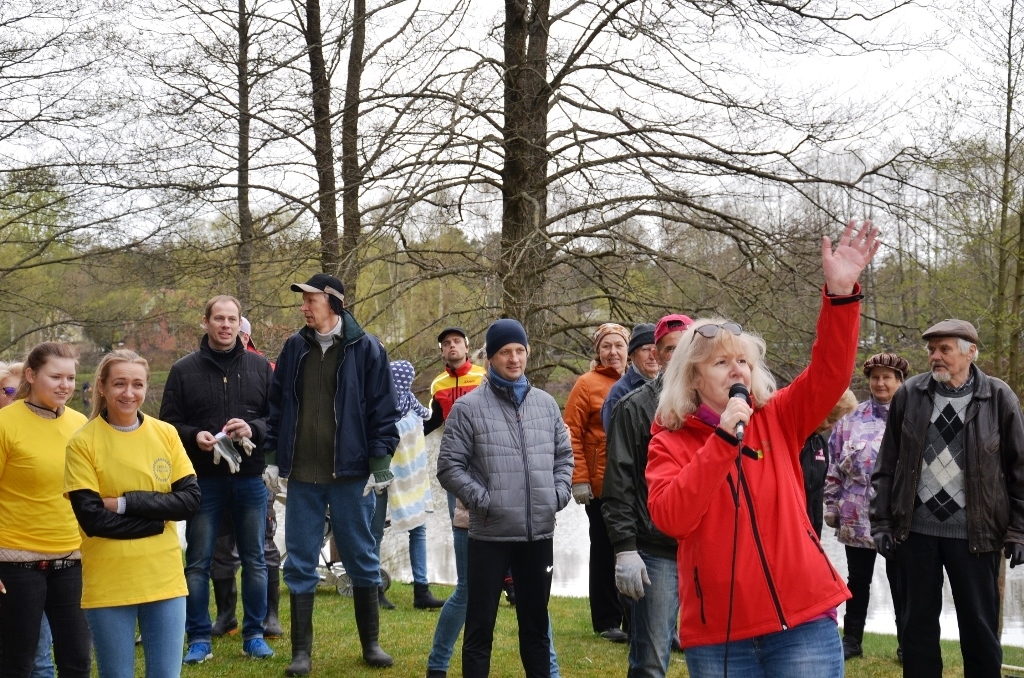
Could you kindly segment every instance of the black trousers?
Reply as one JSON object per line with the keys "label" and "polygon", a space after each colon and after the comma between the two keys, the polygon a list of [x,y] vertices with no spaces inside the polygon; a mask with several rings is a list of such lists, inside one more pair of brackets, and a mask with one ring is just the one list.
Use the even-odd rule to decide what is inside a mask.
{"label": "black trousers", "polygon": [[486,541],[470,538],[468,545],[468,601],[462,657],[464,678],[485,678],[489,673],[494,629],[505,575],[510,567],[515,584],[520,655],[527,678],[549,678],[550,672],[548,602],[552,578],[553,554],[553,540],[549,539],[530,542],[502,542]]}
{"label": "black trousers", "polygon": [[590,552],[589,575],[589,598],[592,624],[594,631],[599,633],[608,629],[622,627],[624,618],[623,608],[615,584],[614,570],[615,566],[615,554],[607,532],[601,509],[603,502],[599,499],[592,499],[585,509],[589,519]]}
{"label": "black trousers", "polygon": [[[853,596],[846,604],[844,624],[844,635],[851,635],[861,641],[866,620],[870,596],[870,589],[877,553],[876,549],[847,546],[845,547],[848,569],[848,586]],[[890,588],[895,616],[898,643],[902,641],[903,625],[902,621],[904,604],[897,559],[889,559],[885,561],[886,575]]]}
{"label": "black trousers", "polygon": [[897,553],[906,592],[903,643],[903,676],[917,678],[942,678],[942,664],[939,641],[940,631],[939,617],[942,606],[943,568],[949,578],[957,615],[965,678],[999,678],[1002,652],[998,631],[999,607],[998,574],[1001,551],[971,554],[967,540],[933,537],[911,532],[907,541],[897,546]]}
{"label": "black trousers", "polygon": [[60,678],[89,678],[91,666],[91,636],[81,604],[82,588],[82,569],[80,563],[72,567],[56,570],[31,570],[9,563],[0,563],[0,578],[7,591],[0,602],[0,634],[3,640],[0,661],[0,678],[28,678],[32,672],[42,616],[45,610],[52,632],[56,670]]}

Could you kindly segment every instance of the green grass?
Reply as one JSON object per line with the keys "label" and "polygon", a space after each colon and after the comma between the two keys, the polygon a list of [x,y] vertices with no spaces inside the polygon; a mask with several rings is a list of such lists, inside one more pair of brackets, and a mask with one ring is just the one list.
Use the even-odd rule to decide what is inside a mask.
{"label": "green grass", "polygon": [[[381,646],[395,658],[395,666],[389,670],[371,669],[363,664],[352,609],[352,601],[326,589],[318,593],[314,621],[313,675],[325,678],[336,676],[354,677],[387,675],[413,678],[424,676],[438,612],[413,609],[411,585],[394,584],[387,594],[399,609],[381,612]],[[550,606],[561,673],[566,678],[620,678],[626,674],[627,646],[609,643],[592,634],[587,600],[579,598],[552,598]],[[278,655],[266,661],[249,660],[242,655],[240,635],[214,639],[214,658],[202,665],[183,667],[183,678],[239,678],[281,676],[290,661],[290,644],[287,637],[288,623],[287,591],[282,590],[282,624],[286,631],[286,638],[268,641]],[[866,677],[898,678],[903,674],[895,656],[895,637],[867,634],[864,640],[865,656],[846,662],[846,675],[851,678]],[[519,658],[514,609],[503,603],[500,608],[496,629],[491,675],[495,678],[519,678],[523,673]],[[942,641],[946,678],[963,676],[959,643]],[[1007,664],[1024,665],[1024,648],[1004,648],[1004,660]],[[673,653],[669,676],[688,676],[683,655]],[[456,646],[449,676],[461,675],[461,640]],[[451,593],[448,587],[432,586],[432,590],[439,598]],[[135,674],[142,676],[141,650]]]}

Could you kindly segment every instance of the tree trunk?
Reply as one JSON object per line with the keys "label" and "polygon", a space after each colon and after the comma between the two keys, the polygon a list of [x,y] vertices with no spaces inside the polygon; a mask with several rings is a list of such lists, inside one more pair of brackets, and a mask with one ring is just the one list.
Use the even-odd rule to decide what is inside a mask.
{"label": "tree trunk", "polygon": [[330,86],[324,56],[319,0],[306,0],[306,43],[309,57],[312,98],[315,165],[318,178],[318,205],[316,213],[321,235],[320,254],[322,271],[334,275],[338,273],[339,256],[336,193],[336,183],[332,142],[332,126],[330,108]]}
{"label": "tree trunk", "polygon": [[994,374],[1004,373],[1004,339],[1007,289],[1009,270],[1009,206],[1013,188],[1010,176],[1013,139],[1012,121],[1015,99],[1014,39],[1016,30],[1015,25],[1015,3],[1011,1],[1006,34],[1006,73],[1004,113],[1004,142],[1002,157],[1002,174],[1000,204],[1000,212],[997,239],[997,287],[995,294],[993,352]]}
{"label": "tree trunk", "polygon": [[352,299],[356,297],[358,278],[361,267],[358,250],[361,228],[361,217],[359,209],[359,194],[362,178],[358,152],[358,132],[360,93],[365,42],[365,25],[366,5],[365,0],[353,0],[352,29],[344,107],[342,114],[342,171],[343,229],[341,253],[341,274],[344,279],[347,296]]}
{"label": "tree trunk", "polygon": [[550,92],[547,76],[547,49],[550,24],[548,0],[519,0],[505,0],[506,15],[504,38],[504,110],[502,187],[503,207],[500,261],[498,267],[502,293],[500,305],[502,315],[520,320],[526,328],[536,354],[543,339],[543,319],[539,311],[546,268],[551,252],[545,237],[547,214],[547,120]]}
{"label": "tree trunk", "polygon": [[237,191],[238,228],[240,240],[238,250],[238,275],[237,294],[244,310],[248,310],[251,302],[251,288],[250,284],[255,233],[249,199],[249,173],[251,116],[249,102],[248,58],[250,43],[248,14],[245,0],[238,0],[238,50],[237,73],[238,98]]}

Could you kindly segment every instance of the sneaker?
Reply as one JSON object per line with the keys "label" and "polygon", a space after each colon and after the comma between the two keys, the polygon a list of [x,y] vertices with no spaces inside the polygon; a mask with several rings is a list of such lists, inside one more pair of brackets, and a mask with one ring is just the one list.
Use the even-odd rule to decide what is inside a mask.
{"label": "sneaker", "polygon": [[252,638],[243,642],[243,650],[246,655],[252,658],[259,659],[265,659],[274,656],[274,652],[263,638]]}
{"label": "sneaker", "polygon": [[202,663],[213,657],[211,644],[207,642],[195,642],[188,645],[188,651],[183,659],[183,664],[189,665]]}

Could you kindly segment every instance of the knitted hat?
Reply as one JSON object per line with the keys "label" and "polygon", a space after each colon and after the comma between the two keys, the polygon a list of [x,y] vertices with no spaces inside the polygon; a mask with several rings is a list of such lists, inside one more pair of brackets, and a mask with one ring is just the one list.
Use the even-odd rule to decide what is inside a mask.
{"label": "knitted hat", "polygon": [[642,323],[634,326],[633,330],[628,343],[627,354],[631,354],[636,350],[642,346],[655,343],[654,336],[655,325],[650,323]]}
{"label": "knitted hat", "polygon": [[528,339],[525,329],[519,321],[507,318],[503,318],[493,322],[487,329],[485,342],[488,360],[505,346],[512,343],[518,343],[528,347]]}
{"label": "knitted hat", "polygon": [[894,353],[880,353],[872,356],[863,363],[863,372],[866,377],[870,377],[871,370],[876,367],[882,367],[894,370],[900,375],[900,380],[904,381],[909,374],[909,364],[907,360]]}

